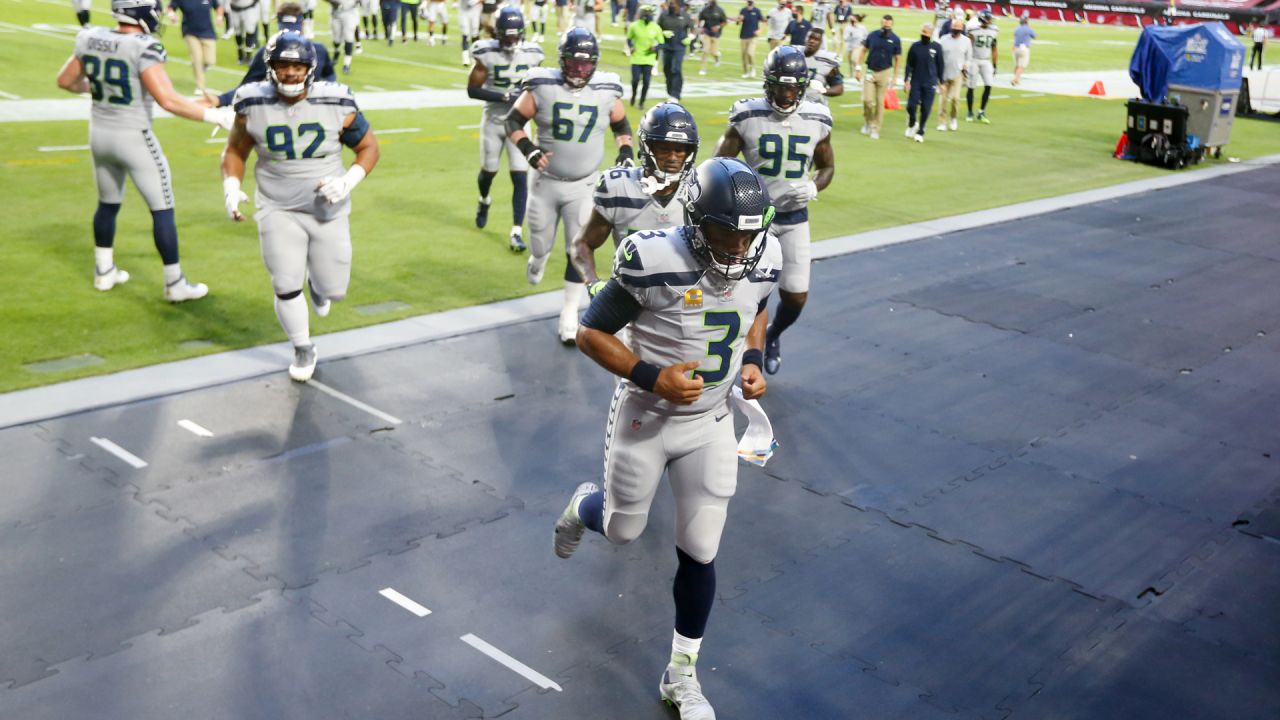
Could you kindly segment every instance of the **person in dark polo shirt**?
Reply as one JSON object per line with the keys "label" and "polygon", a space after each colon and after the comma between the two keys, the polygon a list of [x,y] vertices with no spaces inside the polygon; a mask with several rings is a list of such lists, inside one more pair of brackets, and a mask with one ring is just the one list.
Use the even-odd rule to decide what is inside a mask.
{"label": "person in dark polo shirt", "polygon": [[199,93],[208,97],[212,97],[205,83],[205,73],[216,64],[216,44],[217,34],[214,28],[212,15],[215,11],[220,20],[223,16],[224,10],[219,0],[170,0],[168,7],[168,15],[170,23],[177,22],[176,10],[182,12],[181,32],[189,50],[195,83]]}
{"label": "person in dark polo shirt", "polygon": [[754,0],[746,0],[746,5],[733,21],[740,24],[740,42],[743,71],[742,78],[749,78],[754,76],[754,50],[756,38],[759,34],[760,26],[765,18],[759,9],[755,7]]}
{"label": "person in dark polo shirt", "polygon": [[863,47],[856,66],[862,67],[865,61],[866,74],[864,81],[862,69],[855,72],[855,80],[863,81],[863,105],[865,122],[862,133],[878,140],[883,118],[885,94],[896,85],[902,52],[901,40],[892,32],[893,16],[885,14],[882,19],[880,30],[869,34],[863,42]]}
{"label": "person in dark polo shirt", "polygon": [[[933,25],[925,22],[921,30],[921,39],[913,44],[908,52],[904,79],[908,102],[907,106],[908,118],[907,137],[923,144],[926,125],[939,86],[945,71],[944,51],[941,45],[932,39]],[[920,117],[917,122],[917,109]]]}

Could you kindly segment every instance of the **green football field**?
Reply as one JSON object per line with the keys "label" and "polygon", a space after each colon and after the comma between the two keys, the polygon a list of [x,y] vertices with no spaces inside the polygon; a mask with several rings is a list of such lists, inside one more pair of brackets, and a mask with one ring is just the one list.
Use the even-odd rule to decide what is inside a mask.
{"label": "green football field", "polygon": [[[218,163],[223,137],[210,139],[210,126],[164,118],[155,124],[174,173],[184,271],[212,288],[208,299],[176,306],[162,302],[161,266],[151,241],[150,218],[139,196],[130,189],[119,222],[115,261],[133,275],[129,283],[104,294],[92,289],[92,213],[96,203],[89,156],[85,121],[11,122],[1,124],[7,152],[0,164],[0,189],[12,203],[4,232],[7,266],[0,292],[0,317],[6,332],[0,351],[0,392],[213,352],[281,341],[253,223],[232,224],[223,213]],[[992,126],[962,124],[960,133],[931,133],[923,146],[908,142],[901,135],[904,113],[890,113],[884,139],[875,143],[861,136],[860,96],[852,93],[834,101],[837,178],[811,211],[815,240],[1162,175],[1165,171],[1111,159],[1110,154],[1124,124],[1120,101],[1045,95],[997,88],[991,107]],[[564,258],[557,250],[542,286],[530,287],[524,280],[524,258],[506,251],[510,183],[504,172],[496,180],[489,229],[474,228],[480,108],[468,107],[366,111],[382,146],[382,162],[355,193],[352,229],[356,251],[350,294],[327,318],[311,320],[313,335],[557,288]],[[72,48],[74,14],[63,0],[0,0],[4,19],[0,24],[0,98],[70,99],[54,86],[54,76]],[[466,77],[453,27],[447,45],[368,43],[347,80],[359,95],[420,88],[462,88]],[[1039,23],[1033,70],[1040,72],[1124,69],[1137,29]],[[736,40],[726,39],[724,65],[699,78],[695,58],[686,63],[686,104],[700,121],[704,157],[710,155],[733,97],[694,97],[697,82],[740,82]],[[1275,124],[1239,119],[1226,155],[1247,158],[1280,152],[1280,135]],[[170,53],[169,73],[182,93],[193,91],[186,49],[174,27],[165,36]],[[210,74],[211,87],[229,89],[241,74],[231,40],[219,41],[220,67]],[[605,69],[626,72],[618,29],[605,23]],[[102,361],[53,372],[34,363],[91,354]],[[896,11],[901,36],[909,38],[926,15]],[[94,23],[110,23],[104,0],[95,0]],[[327,30],[327,15],[322,6],[317,29]],[[870,7],[869,21],[883,12]]]}

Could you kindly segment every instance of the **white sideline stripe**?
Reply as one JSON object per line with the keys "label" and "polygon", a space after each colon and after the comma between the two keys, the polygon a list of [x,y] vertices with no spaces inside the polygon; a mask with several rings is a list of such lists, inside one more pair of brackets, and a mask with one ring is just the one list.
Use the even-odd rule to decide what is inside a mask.
{"label": "white sideline stripe", "polygon": [[51,146],[40,146],[36,149],[41,152],[83,151],[89,150],[91,145],[84,145]]}
{"label": "white sideline stripe", "polygon": [[554,682],[476,636],[469,633],[460,637],[460,639],[501,664],[544,689],[552,689],[562,693],[562,688]]}
{"label": "white sideline stripe", "polygon": [[90,440],[95,444],[119,458],[136,469],[140,469],[148,466],[147,462],[121,447],[107,438],[91,437]]}
{"label": "white sideline stripe", "polygon": [[[1,91],[0,90],[0,97],[11,100],[22,100],[21,96]],[[7,30],[0,30],[1,31],[9,31]]]}
{"label": "white sideline stripe", "polygon": [[[253,347],[0,394],[0,428],[4,428],[283,372],[294,358],[291,343],[282,343]],[[1083,192],[813,242],[814,260],[887,246],[1127,196],[1226,176],[1280,163],[1280,153],[1240,163],[1180,172]],[[563,292],[555,290],[482,305],[464,307],[321,336],[329,360],[357,356],[559,316]]]}
{"label": "white sideline stripe", "polygon": [[388,587],[381,590],[379,594],[412,613],[420,618],[431,614],[431,610],[395,590],[395,589]]}
{"label": "white sideline stripe", "polygon": [[396,417],[377,409],[313,379],[306,384],[317,389],[389,423],[393,425],[402,424],[403,421]]}
{"label": "white sideline stripe", "polygon": [[400,134],[407,133],[416,133],[421,132],[421,128],[395,128],[393,129],[381,129],[376,131],[376,135]]}
{"label": "white sideline stripe", "polygon": [[200,425],[188,419],[180,419],[177,424],[184,429],[200,437],[214,437],[214,433]]}

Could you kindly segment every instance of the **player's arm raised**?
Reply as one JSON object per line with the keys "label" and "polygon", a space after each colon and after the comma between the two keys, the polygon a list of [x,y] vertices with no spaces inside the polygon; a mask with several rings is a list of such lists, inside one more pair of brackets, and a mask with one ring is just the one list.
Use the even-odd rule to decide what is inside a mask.
{"label": "player's arm raised", "polygon": [[743,145],[743,139],[734,126],[730,126],[726,130],[724,134],[718,142],[715,154],[718,156],[729,157],[736,157],[742,151]]}
{"label": "player's arm raised", "polygon": [[625,107],[620,99],[616,98],[609,116],[611,129],[614,135],[619,152],[615,161],[616,165],[634,166],[634,158],[632,128],[626,114]]}
{"label": "player's arm raised", "polygon": [[75,94],[87,93],[91,90],[89,82],[83,71],[83,67],[78,57],[72,55],[66,61],[57,76],[57,84],[59,88]]}
{"label": "player's arm raised", "polygon": [[230,130],[235,122],[236,115],[228,109],[206,107],[177,94],[162,63],[156,63],[141,72],[140,77],[143,85],[161,107],[172,114],[192,120],[207,122]]}
{"label": "player's arm raised", "polygon": [[760,398],[765,392],[767,384],[761,369],[768,319],[767,298],[761,302],[752,326],[748,330],[745,343],[741,376],[741,385],[744,398],[748,400]]}
{"label": "player's arm raised", "polygon": [[221,165],[224,189],[224,206],[229,217],[236,222],[244,221],[245,217],[239,210],[239,204],[248,201],[248,197],[242,190],[241,185],[245,172],[248,157],[253,148],[254,140],[247,130],[247,118],[242,115],[237,115],[229,136],[227,144],[223,152]]}
{"label": "player's arm raised", "polygon": [[526,89],[517,99],[506,116],[505,127],[509,138],[525,156],[531,167],[540,171],[544,170],[549,163],[550,154],[538,147],[530,138],[524,128],[528,122],[537,113],[537,105],[533,93]]}
{"label": "player's arm raised", "polygon": [[590,296],[594,298],[603,287],[604,283],[598,276],[598,271],[593,253],[605,243],[612,231],[612,225],[597,210],[593,208],[590,218],[572,241],[569,256],[574,267],[583,278]]}

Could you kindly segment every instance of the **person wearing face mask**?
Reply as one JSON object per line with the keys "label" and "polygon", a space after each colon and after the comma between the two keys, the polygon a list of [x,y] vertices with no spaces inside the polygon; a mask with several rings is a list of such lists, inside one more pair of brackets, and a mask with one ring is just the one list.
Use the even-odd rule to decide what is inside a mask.
{"label": "person wearing face mask", "polygon": [[956,19],[949,23],[950,32],[943,35],[937,42],[943,48],[944,68],[940,85],[940,102],[938,131],[956,131],[958,127],[958,107],[961,87],[965,84],[973,53],[972,42],[964,33],[963,24]]}
{"label": "person wearing face mask", "polygon": [[[936,90],[944,72],[943,48],[932,39],[933,25],[926,23],[922,26],[920,40],[913,44],[908,52],[904,77],[905,87],[908,97],[908,125],[905,136],[923,144],[926,125],[936,94]],[[917,109],[919,113],[919,120],[917,124]]]}
{"label": "person wearing face mask", "polygon": [[[892,32],[893,18],[890,14],[882,17],[881,30],[868,35],[860,52],[855,73],[855,80],[864,82],[863,95],[863,103],[865,123],[861,134],[868,135],[874,140],[878,140],[883,118],[885,94],[896,85],[901,56],[901,40]],[[864,81],[861,67],[865,60],[867,75]]]}

